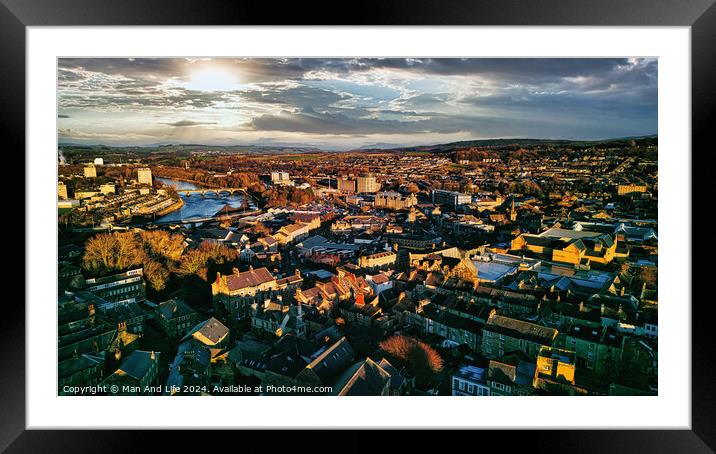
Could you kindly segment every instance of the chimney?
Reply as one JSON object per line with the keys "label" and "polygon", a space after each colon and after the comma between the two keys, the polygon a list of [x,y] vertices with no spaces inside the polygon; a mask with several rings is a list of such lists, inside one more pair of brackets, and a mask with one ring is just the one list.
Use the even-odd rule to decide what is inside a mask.
{"label": "chimney", "polygon": [[301,273],[299,269],[297,267],[295,270],[295,275],[300,278],[301,277]]}
{"label": "chimney", "polygon": [[151,351],[150,356],[150,358],[152,361],[155,360],[155,352],[153,351]]}
{"label": "chimney", "polygon": [[216,273],[216,278],[215,283],[218,285],[220,285],[221,279],[221,273],[219,272]]}
{"label": "chimney", "polygon": [[234,267],[232,269],[232,273],[236,275],[240,274],[239,273],[239,272],[238,268]]}
{"label": "chimney", "polygon": [[[254,271],[254,269],[252,265],[249,266],[249,271],[252,272]],[[236,270],[236,274],[238,274],[238,270]]]}

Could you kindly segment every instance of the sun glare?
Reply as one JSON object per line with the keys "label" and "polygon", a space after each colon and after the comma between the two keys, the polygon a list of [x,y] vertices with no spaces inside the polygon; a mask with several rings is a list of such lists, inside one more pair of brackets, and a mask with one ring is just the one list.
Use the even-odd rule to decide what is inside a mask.
{"label": "sun glare", "polygon": [[235,75],[223,69],[215,68],[203,68],[192,72],[189,80],[186,84],[186,88],[193,90],[206,91],[229,91],[239,88],[239,80]]}

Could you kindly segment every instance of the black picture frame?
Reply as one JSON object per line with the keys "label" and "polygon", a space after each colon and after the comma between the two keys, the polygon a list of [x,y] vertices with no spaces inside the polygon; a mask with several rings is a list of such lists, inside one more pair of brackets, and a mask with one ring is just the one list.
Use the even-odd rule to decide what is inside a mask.
{"label": "black picture frame", "polygon": [[[4,148],[23,158],[17,165],[28,170],[32,165],[19,150],[25,150],[25,86],[26,26],[238,25],[428,25],[633,26],[690,26],[692,43],[692,148],[706,154],[714,152],[710,143],[716,100],[716,7],[713,0],[545,0],[541,1],[499,0],[479,1],[461,0],[430,3],[418,0],[376,0],[357,2],[353,5],[322,1],[284,3],[248,1],[184,2],[168,0],[93,0],[0,0],[0,45],[4,64],[0,66],[0,109]],[[525,449],[555,452],[713,452],[716,447],[716,391],[716,350],[709,337],[712,321],[709,298],[692,305],[692,430],[588,431],[518,431],[509,434],[497,432],[470,437],[474,442],[486,447],[493,440],[509,441],[510,450]],[[25,309],[16,298],[5,298],[1,319],[3,339],[0,372],[0,449],[9,452],[133,452],[148,449],[157,442],[181,445],[183,452],[208,447],[205,437],[177,433],[138,431],[53,431],[25,430],[25,347]],[[377,446],[376,442],[356,432],[346,434],[335,432],[336,449],[362,451]],[[709,181],[709,165],[694,166],[689,150],[684,150],[685,159],[691,159],[693,181]],[[448,436],[430,437],[426,442],[440,448],[455,446]],[[708,269],[698,268],[693,263],[692,283],[706,282]],[[405,438],[397,436],[379,443],[384,447],[402,445]],[[690,295],[685,295],[681,304],[689,304]],[[303,434],[301,439],[308,441],[312,435]],[[274,437],[258,434],[265,441]],[[14,280],[20,273],[12,272]],[[234,437],[222,435],[228,441]]]}

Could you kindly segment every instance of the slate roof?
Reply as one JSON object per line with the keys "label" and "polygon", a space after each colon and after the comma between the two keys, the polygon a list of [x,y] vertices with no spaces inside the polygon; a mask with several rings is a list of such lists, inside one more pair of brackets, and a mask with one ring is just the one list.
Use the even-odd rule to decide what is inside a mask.
{"label": "slate roof", "polygon": [[159,303],[157,307],[157,310],[162,317],[168,320],[177,317],[181,317],[187,315],[189,315],[195,311],[181,300],[173,298],[169,300]]}
{"label": "slate roof", "polygon": [[215,318],[213,317],[198,324],[187,333],[182,340],[185,340],[190,337],[193,337],[206,345],[211,346],[215,345],[223,340],[228,335],[229,330],[225,325]]}
{"label": "slate roof", "polygon": [[378,365],[390,375],[391,379],[391,388],[396,389],[400,388],[403,384],[405,382],[405,378],[403,376],[387,359],[384,358],[379,361]]}
{"label": "slate roof", "polygon": [[61,378],[68,377],[76,372],[90,368],[104,363],[104,358],[87,353],[75,357],[71,357],[59,362],[58,367],[58,376]]}
{"label": "slate roof", "polygon": [[318,377],[323,384],[332,383],[335,378],[349,365],[355,355],[355,352],[344,336],[338,341],[315,358],[311,363],[306,366],[307,369],[311,369]]}
{"label": "slate roof", "polygon": [[554,340],[559,332],[555,329],[520,320],[498,315],[494,315],[488,319],[484,329],[485,330],[502,334],[517,338],[521,338],[540,343],[544,345],[550,345]]}
{"label": "slate roof", "polygon": [[391,378],[390,374],[384,370],[381,366],[369,358],[355,364],[338,379],[337,384],[338,391],[336,395],[345,396],[374,396],[381,395],[384,388]]}
{"label": "slate roof", "polygon": [[124,361],[118,370],[127,375],[137,380],[141,380],[148,372],[154,362],[159,360],[160,352],[153,352],[136,350]]}

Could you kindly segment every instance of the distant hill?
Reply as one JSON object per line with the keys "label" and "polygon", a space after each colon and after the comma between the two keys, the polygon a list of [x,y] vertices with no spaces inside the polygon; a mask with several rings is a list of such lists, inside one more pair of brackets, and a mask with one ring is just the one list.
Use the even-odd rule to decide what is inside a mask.
{"label": "distant hill", "polygon": [[[471,148],[495,148],[518,147],[550,146],[565,147],[571,146],[581,148],[597,146],[614,147],[626,146],[633,140],[637,146],[654,145],[658,145],[658,135],[650,135],[648,136],[635,136],[594,140],[539,139],[525,138],[493,139],[488,139],[461,141],[442,144],[418,146],[387,148],[381,149],[385,151],[424,152],[434,152],[439,153]],[[365,149],[376,150],[376,147],[364,148]]]}
{"label": "distant hill", "polygon": [[145,158],[171,160],[185,159],[198,152],[224,154],[238,153],[252,155],[283,154],[296,154],[344,151],[385,152],[397,153],[404,152],[450,153],[471,148],[505,150],[551,146],[561,148],[583,149],[597,146],[604,147],[630,147],[632,140],[636,146],[658,145],[658,135],[651,135],[595,140],[535,139],[529,138],[468,140],[442,144],[396,147],[392,144],[376,143],[357,149],[333,150],[323,150],[317,147],[307,146],[293,146],[288,144],[262,145],[219,145],[159,143],[148,146],[123,146],[91,145],[71,143],[60,143],[59,148],[63,150],[64,157],[71,163],[87,162],[96,157],[104,157],[106,162],[126,162]]}

